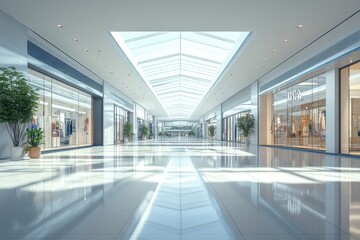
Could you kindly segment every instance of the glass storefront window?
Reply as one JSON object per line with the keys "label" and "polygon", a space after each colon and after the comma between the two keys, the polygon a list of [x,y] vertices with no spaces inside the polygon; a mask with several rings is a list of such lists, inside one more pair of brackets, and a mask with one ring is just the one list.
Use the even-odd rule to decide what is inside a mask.
{"label": "glass storefront window", "polygon": [[285,146],[322,150],[326,150],[326,89],[325,87],[326,79],[325,75],[320,75],[288,88],[278,91],[272,94],[261,96],[260,127],[261,144]]}
{"label": "glass storefront window", "polygon": [[39,106],[33,121],[39,127],[43,128],[45,137],[44,140],[45,144],[41,147],[44,150],[62,147],[78,146],[89,145],[93,145],[92,126],[92,96],[41,73],[31,69],[28,69],[30,85],[39,92]]}
{"label": "glass storefront window", "polygon": [[125,122],[129,121],[129,112],[124,109],[114,104],[114,143],[123,143],[124,141],[124,126]]}
{"label": "glass storefront window", "polygon": [[341,114],[341,153],[349,154],[360,155],[360,62],[359,62],[352,65],[341,70],[341,104],[340,108]]}
{"label": "glass storefront window", "polygon": [[237,119],[244,115],[248,113],[250,113],[250,111],[245,111],[243,112],[237,113],[233,115],[223,118],[224,129],[223,138],[225,141],[236,142],[240,142],[244,143],[245,141],[244,136],[243,138],[243,133],[238,130],[237,123]]}

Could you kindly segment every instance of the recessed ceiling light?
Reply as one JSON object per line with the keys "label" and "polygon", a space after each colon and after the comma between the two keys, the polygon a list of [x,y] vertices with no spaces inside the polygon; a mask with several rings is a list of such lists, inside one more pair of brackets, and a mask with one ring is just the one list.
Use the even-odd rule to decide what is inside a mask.
{"label": "recessed ceiling light", "polygon": [[287,43],[289,41],[286,39],[285,38],[284,43]]}
{"label": "recessed ceiling light", "polygon": [[73,41],[78,42],[78,39],[77,38],[73,38]]}
{"label": "recessed ceiling light", "polygon": [[296,27],[298,28],[302,28],[304,26],[301,24]]}
{"label": "recessed ceiling light", "polygon": [[97,60],[96,56],[95,58],[94,56],[94,60]]}
{"label": "recessed ceiling light", "polygon": [[273,48],[272,52],[276,52],[275,48],[274,50]]}
{"label": "recessed ceiling light", "polygon": [[61,28],[65,27],[61,24],[57,24],[57,27]]}

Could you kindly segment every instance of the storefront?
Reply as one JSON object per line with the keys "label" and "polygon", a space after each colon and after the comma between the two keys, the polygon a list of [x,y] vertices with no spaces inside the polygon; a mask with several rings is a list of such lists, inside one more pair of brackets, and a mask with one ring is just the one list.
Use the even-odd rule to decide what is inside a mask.
{"label": "storefront", "polygon": [[31,69],[29,69],[29,82],[32,87],[38,91],[40,97],[38,109],[32,121],[32,126],[43,128],[45,137],[44,140],[43,150],[47,150],[57,148],[84,146],[93,144],[93,131],[92,96],[80,90],[63,83],[49,76]]}
{"label": "storefront", "polygon": [[342,69],[340,73],[340,83],[341,95],[340,102],[341,130],[341,153],[347,154],[351,154],[360,155],[360,62],[356,63]]}
{"label": "storefront", "polygon": [[260,96],[260,122],[259,127],[260,135],[260,144],[265,145],[271,145],[293,147],[317,150],[326,150],[326,74],[321,74],[291,86],[269,93]]}

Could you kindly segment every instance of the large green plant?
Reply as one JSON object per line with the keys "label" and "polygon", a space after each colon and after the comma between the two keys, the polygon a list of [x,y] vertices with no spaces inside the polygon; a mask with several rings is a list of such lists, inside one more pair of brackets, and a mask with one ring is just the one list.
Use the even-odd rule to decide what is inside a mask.
{"label": "large green plant", "polygon": [[212,125],[208,127],[209,134],[211,138],[213,138],[215,134],[216,127],[213,125]]}
{"label": "large green plant", "polygon": [[254,132],[255,124],[255,119],[253,115],[248,113],[248,114],[242,116],[237,119],[237,124],[239,129],[242,131],[245,138],[249,138]]}
{"label": "large green plant", "polygon": [[38,147],[45,142],[43,141],[44,133],[42,129],[40,128],[35,128],[33,129],[27,129],[27,143],[28,143],[30,147],[34,147],[34,148]]}
{"label": "large green plant", "polygon": [[126,138],[130,141],[132,136],[133,127],[132,123],[128,122],[127,121],[124,125],[124,134]]}
{"label": "large green plant", "polygon": [[1,67],[0,70],[0,123],[5,123],[8,132],[15,147],[20,146],[26,134],[27,125],[31,120],[38,107],[39,94],[28,85],[24,74],[17,71],[15,67]]}

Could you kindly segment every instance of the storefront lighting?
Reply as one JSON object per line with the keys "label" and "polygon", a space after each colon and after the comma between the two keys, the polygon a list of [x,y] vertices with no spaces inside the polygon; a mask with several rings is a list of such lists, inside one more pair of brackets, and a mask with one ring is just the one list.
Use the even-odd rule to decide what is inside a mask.
{"label": "storefront lighting", "polygon": [[[303,100],[305,96],[309,96],[310,95],[319,93],[326,90],[326,89],[325,85],[321,85],[320,87],[313,88],[309,90],[305,91],[301,93],[302,100]],[[285,98],[274,102],[273,106],[274,106],[286,103],[287,105],[288,99],[289,98]]]}
{"label": "storefront lighting", "polygon": [[47,102],[39,101],[39,104],[47,106],[49,104]]}
{"label": "storefront lighting", "polygon": [[65,107],[66,106],[55,105],[57,104],[52,104],[52,107],[55,108],[69,111],[74,112],[75,110],[76,109]]}

